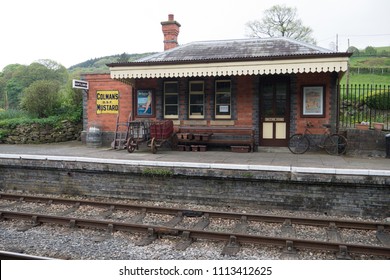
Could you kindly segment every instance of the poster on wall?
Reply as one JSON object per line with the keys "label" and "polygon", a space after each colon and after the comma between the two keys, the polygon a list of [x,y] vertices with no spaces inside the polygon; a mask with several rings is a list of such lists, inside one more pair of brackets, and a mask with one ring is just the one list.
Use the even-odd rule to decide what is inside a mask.
{"label": "poster on wall", "polygon": [[96,96],[97,114],[118,114],[119,108],[119,91],[115,90],[98,90]]}
{"label": "poster on wall", "polygon": [[322,86],[311,86],[307,87],[303,87],[303,109],[302,111],[304,116],[314,116],[323,117],[324,115],[324,87]]}
{"label": "poster on wall", "polygon": [[137,90],[137,96],[136,94],[137,102],[136,100],[137,110],[137,116],[142,117],[153,117],[155,113],[154,110],[154,98],[153,91],[151,90],[146,90],[142,89],[144,90]]}

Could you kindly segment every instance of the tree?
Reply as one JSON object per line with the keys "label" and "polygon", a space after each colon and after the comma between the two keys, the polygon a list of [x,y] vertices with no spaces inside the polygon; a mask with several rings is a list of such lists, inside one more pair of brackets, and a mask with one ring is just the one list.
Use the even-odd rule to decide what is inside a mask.
{"label": "tree", "polygon": [[371,46],[367,46],[365,49],[365,55],[370,56],[375,56],[377,54],[377,50],[373,47]]}
{"label": "tree", "polygon": [[256,37],[260,38],[264,37],[287,37],[295,39],[301,41],[309,43],[316,44],[315,40],[312,36],[312,28],[304,26],[302,22],[298,17],[296,8],[291,8],[284,5],[276,5],[264,11],[264,17],[260,21],[256,20],[248,22],[246,25],[249,30],[249,37]]}
{"label": "tree", "polygon": [[359,49],[353,46],[350,46],[347,50],[347,52],[353,53],[353,56],[359,56],[360,54],[360,53]]}
{"label": "tree", "polygon": [[30,77],[33,81],[45,79],[46,80],[54,80],[58,81],[63,84],[67,82],[68,78],[68,73],[65,67],[58,63],[52,60],[48,59],[41,59],[35,62],[34,62],[28,66],[29,75]]}
{"label": "tree", "polygon": [[23,89],[23,86],[17,78],[13,78],[9,80],[8,80],[5,87],[4,96],[6,96],[7,100],[7,107],[10,109],[17,109],[19,105],[21,93]]}
{"label": "tree", "polygon": [[130,55],[128,55],[128,54],[124,52],[124,53],[121,54],[118,58],[117,62],[128,62],[128,61],[130,57]]}
{"label": "tree", "polygon": [[0,73],[0,111],[3,107],[3,109],[7,109],[8,107],[8,100],[6,90],[5,91],[6,86],[6,82],[3,76],[2,77],[2,73]]}
{"label": "tree", "polygon": [[40,118],[44,118],[56,114],[56,110],[60,107],[60,97],[58,93],[60,87],[57,81],[39,80],[34,82],[27,88],[23,92],[21,100],[21,107],[27,111],[32,115]]}
{"label": "tree", "polygon": [[[0,87],[0,97],[3,101],[6,94],[8,98],[8,104],[10,109],[18,109],[20,102],[20,98],[23,91],[36,81],[41,80],[49,80],[58,82],[62,85],[65,85],[68,80],[68,73],[65,67],[52,60],[47,59],[34,62],[27,66],[26,65],[14,64],[8,65],[4,68],[0,78],[2,79]],[[0,100],[0,107],[2,103]]]}

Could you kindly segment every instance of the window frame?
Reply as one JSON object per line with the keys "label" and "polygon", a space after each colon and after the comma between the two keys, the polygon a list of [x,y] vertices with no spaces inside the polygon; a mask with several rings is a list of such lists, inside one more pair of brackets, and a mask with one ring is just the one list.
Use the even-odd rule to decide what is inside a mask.
{"label": "window frame", "polygon": [[[232,117],[232,84],[231,80],[227,79],[224,79],[220,80],[216,80],[215,83],[215,115],[215,119],[231,119]],[[228,104],[223,103],[224,106],[228,105],[229,107],[229,115],[219,115],[217,109],[219,105],[223,105],[217,102],[217,98],[218,94],[226,94],[228,93],[229,95],[230,103]],[[228,82],[230,83],[230,87],[229,92],[225,91],[218,92],[217,89],[217,83],[219,83],[220,82]]]}
{"label": "window frame", "polygon": [[[179,85],[178,81],[165,81],[163,84],[163,89],[164,95],[163,93],[164,99],[164,119],[178,119],[179,117],[179,107],[180,109],[179,102],[180,104],[179,97]],[[166,112],[167,111],[166,108],[167,105],[172,106],[177,106],[177,115],[167,115]],[[174,84],[172,83],[176,83],[177,87],[177,92],[175,93],[171,92],[167,93],[166,90],[166,84]],[[175,104],[167,104],[166,101],[166,96],[176,96],[177,98],[177,103]]]}
{"label": "window frame", "polygon": [[[188,118],[191,119],[204,119],[205,117],[205,82],[203,81],[191,81],[189,82],[188,97]],[[191,96],[195,96],[193,95],[202,95],[203,103],[201,104],[191,104]],[[198,115],[199,114],[191,114],[191,107],[193,106],[201,106],[202,108],[202,113]],[[192,91],[190,86],[194,84],[202,84],[202,91]]]}

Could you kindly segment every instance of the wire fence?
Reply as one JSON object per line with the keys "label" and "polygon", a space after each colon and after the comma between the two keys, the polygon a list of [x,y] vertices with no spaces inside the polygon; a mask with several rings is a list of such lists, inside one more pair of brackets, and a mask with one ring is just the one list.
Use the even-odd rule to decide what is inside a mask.
{"label": "wire fence", "polygon": [[390,67],[349,67],[350,74],[351,73],[358,74],[371,74],[388,75],[390,72]]}

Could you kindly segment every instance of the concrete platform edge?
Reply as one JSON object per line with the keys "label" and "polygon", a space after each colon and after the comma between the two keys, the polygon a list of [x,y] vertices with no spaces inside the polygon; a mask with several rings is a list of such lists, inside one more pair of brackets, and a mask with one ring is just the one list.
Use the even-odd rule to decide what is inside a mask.
{"label": "concrete platform edge", "polygon": [[282,172],[286,172],[294,174],[300,173],[319,174],[326,174],[360,176],[381,176],[390,177],[390,170],[380,170],[331,168],[311,167],[278,166],[276,165],[259,165],[237,164],[210,163],[188,162],[177,162],[159,161],[137,160],[109,159],[84,157],[66,156],[33,155],[25,154],[0,154],[0,158],[9,159],[45,160],[52,161],[82,162],[95,163],[117,164],[124,165],[139,166],[162,167],[198,168],[201,169],[214,169],[259,171]]}

